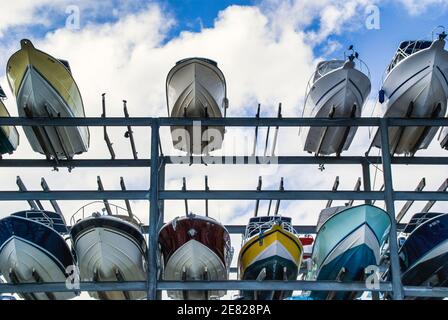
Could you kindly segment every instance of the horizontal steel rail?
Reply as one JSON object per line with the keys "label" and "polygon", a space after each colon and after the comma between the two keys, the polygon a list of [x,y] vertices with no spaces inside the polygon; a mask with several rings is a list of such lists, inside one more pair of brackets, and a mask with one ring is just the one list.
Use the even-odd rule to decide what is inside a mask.
{"label": "horizontal steel rail", "polygon": [[[390,282],[381,282],[377,288],[367,288],[364,283],[356,282],[349,283],[330,281],[251,281],[230,280],[226,281],[194,281],[184,282],[158,281],[156,290],[260,290],[258,291],[267,290],[333,291],[359,291],[382,292],[392,292],[392,287]],[[0,294],[15,293],[59,292],[77,292],[81,291],[85,292],[102,291],[147,291],[147,281],[130,281],[128,282],[79,282],[79,288],[69,289],[65,283],[38,283],[16,284],[15,285],[4,283],[0,284]],[[438,288],[410,286],[404,286],[404,292],[406,297],[448,297],[448,288]]]}
{"label": "horizontal steel rail", "polygon": [[[167,191],[160,191],[160,200],[201,200],[205,199],[212,200],[318,200],[384,200],[384,192],[380,191],[325,191],[321,190],[311,191],[262,191],[240,190],[224,190],[214,191],[194,190],[182,191],[171,190]],[[0,191],[0,201],[55,200],[101,200],[105,199],[114,200],[148,200],[149,194],[149,190],[128,190],[124,191],[120,190],[105,191],[87,190],[79,190],[61,191],[54,190],[50,191]],[[418,201],[448,201],[448,192],[436,192],[394,191],[394,200],[401,201],[413,200]]]}
{"label": "horizontal steel rail", "polygon": [[[244,118],[237,117],[231,118],[206,118],[202,119],[182,118],[174,118],[164,117],[160,118],[144,117],[131,117],[127,118],[119,117],[110,117],[106,118],[98,117],[74,118],[48,118],[44,117],[36,118],[10,117],[0,117],[0,125],[25,126],[124,126],[147,127],[151,126],[154,121],[157,121],[159,126],[190,126],[198,122],[205,126],[251,127],[257,126],[262,127],[268,126],[291,127],[307,126],[316,127],[328,126],[329,127],[347,126],[366,127],[378,127],[382,118],[357,118],[353,119],[347,118]],[[439,118],[435,119],[423,118],[403,119],[405,118],[387,118],[388,126],[448,126],[448,118]]]}
{"label": "horizontal steel rail", "polygon": [[[192,157],[188,156],[165,156],[160,158],[166,165],[183,164],[196,164],[219,165],[223,164],[228,165],[258,165],[262,164],[267,165],[317,165],[321,164],[336,165],[377,164],[381,164],[381,157],[375,157],[354,156],[340,157],[323,157],[301,156],[256,157],[248,156],[209,156],[205,157],[197,156]],[[58,165],[53,161],[42,159],[0,159],[0,167],[14,167],[18,168],[25,167],[72,167],[89,168],[112,167],[121,168],[125,167],[142,168],[150,167],[150,159],[87,159],[59,160]],[[396,157],[392,159],[392,165],[448,165],[448,157]]]}

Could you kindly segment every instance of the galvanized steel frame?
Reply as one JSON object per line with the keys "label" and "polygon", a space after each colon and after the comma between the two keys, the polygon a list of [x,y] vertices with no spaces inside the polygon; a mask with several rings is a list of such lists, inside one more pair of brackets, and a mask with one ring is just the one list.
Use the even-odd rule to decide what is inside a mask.
{"label": "galvanized steel frame", "polygon": [[[29,126],[110,126],[118,127],[133,126],[151,128],[151,152],[149,159],[83,159],[58,162],[58,167],[121,167],[148,168],[150,172],[150,190],[102,191],[72,190],[68,191],[0,191],[0,201],[43,200],[94,200],[111,199],[147,200],[150,204],[149,220],[150,224],[145,228],[149,235],[148,266],[148,281],[99,283],[87,282],[80,282],[80,291],[103,291],[126,290],[148,291],[148,299],[158,299],[160,290],[274,290],[368,291],[377,292],[390,292],[395,300],[407,297],[448,297],[448,288],[409,287],[401,284],[398,255],[397,230],[402,229],[402,225],[396,225],[394,202],[402,200],[431,201],[448,201],[448,192],[426,192],[394,191],[392,177],[392,165],[448,165],[448,157],[391,157],[388,142],[388,128],[395,126],[448,126],[448,119],[411,119],[379,118],[343,119],[291,118],[236,118],[214,119],[156,118],[34,118],[0,118],[0,125]],[[163,281],[158,279],[157,252],[158,247],[157,234],[163,220],[163,208],[164,200],[182,200],[180,199],[261,200],[362,200],[369,204],[372,200],[384,200],[388,211],[393,221],[390,236],[390,252],[392,272],[392,281],[381,282],[379,288],[369,290],[364,283],[346,283],[327,281],[205,281],[185,282]],[[381,138],[382,152],[381,157],[365,156],[334,157],[278,156],[272,163],[283,165],[318,164],[361,164],[365,191],[312,191],[308,190],[294,191],[241,191],[229,190],[207,191],[198,190],[184,191],[164,190],[165,167],[179,162],[186,163],[201,164],[205,158],[198,156],[185,156],[172,161],[172,157],[159,154],[159,128],[165,126],[187,126],[199,122],[205,126],[250,127],[266,127],[270,126],[289,127],[311,126],[318,127],[326,126],[379,127]],[[67,288],[65,283],[43,284],[0,284],[0,293],[23,292],[51,292],[74,291]],[[36,159],[1,159],[0,168],[43,167],[55,167],[52,161]],[[207,163],[257,165],[273,159],[266,159],[250,156],[231,156],[229,157],[209,157]],[[370,176],[370,165],[383,164],[384,191],[371,191]],[[296,226],[299,231],[305,233],[315,233],[315,226]],[[230,233],[242,233],[244,226],[228,226]]]}

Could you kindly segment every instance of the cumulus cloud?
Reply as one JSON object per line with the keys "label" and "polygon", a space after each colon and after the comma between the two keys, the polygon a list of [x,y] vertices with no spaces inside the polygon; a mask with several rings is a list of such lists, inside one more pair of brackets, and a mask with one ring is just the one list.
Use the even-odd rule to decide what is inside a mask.
{"label": "cumulus cloud", "polygon": [[[338,1],[321,0],[315,1],[286,1],[266,0],[255,6],[231,6],[220,12],[212,27],[202,28],[200,32],[182,32],[173,39],[166,38],[176,21],[158,4],[149,4],[136,11],[130,7],[120,8],[113,20],[101,23],[90,22],[83,24],[80,30],[70,30],[59,26],[32,40],[37,47],[57,57],[68,59],[83,96],[87,116],[99,116],[101,112],[100,95],[107,92],[108,116],[123,116],[121,100],[126,98],[131,116],[166,116],[165,79],[167,73],[177,60],[190,56],[203,56],[216,60],[226,76],[230,103],[229,116],[255,115],[257,103],[261,103],[263,116],[275,116],[278,102],[283,102],[283,116],[299,116],[307,80],[318,59],[312,51],[316,44],[327,41],[327,54],[331,54],[340,45],[327,36],[363,26],[364,8],[378,1],[360,0]],[[328,166],[324,173],[315,166],[280,166],[277,171],[264,174],[255,166],[182,166],[168,166],[166,188],[180,190],[182,176],[188,177],[188,189],[203,189],[203,176],[208,174],[211,189],[239,190],[256,188],[258,175],[264,175],[264,188],[276,190],[280,177],[285,177],[286,189],[330,189],[335,175],[343,175],[341,189],[352,189],[361,171],[343,166]],[[149,189],[149,173],[147,169],[77,169],[70,174],[63,170],[59,171],[25,169],[20,172],[30,189],[39,189],[40,176],[44,175],[52,189],[96,189],[96,175],[102,175],[106,189],[119,189],[119,176],[124,175],[130,189]],[[254,201],[210,201],[211,215],[226,223],[246,223],[253,209]],[[22,18],[5,20],[0,25],[0,32],[17,25],[34,25],[38,8],[55,4],[54,0],[20,1],[2,10]],[[325,201],[305,202],[282,202],[281,213],[293,216],[296,224],[316,223],[318,211],[325,205]],[[252,152],[253,129],[228,129],[224,144],[226,154]],[[296,129],[281,128],[277,154],[303,155]],[[107,148],[102,140],[102,128],[91,128],[92,142],[90,151],[79,158],[103,158],[108,156]],[[118,158],[131,158],[129,144],[123,136],[125,128],[111,128],[110,132]],[[410,190],[417,184],[419,177],[408,174],[416,168],[397,168],[395,181],[397,189]],[[149,156],[149,130],[134,128],[140,158]],[[348,154],[363,154],[369,139],[367,130],[360,130]],[[1,169],[2,191],[15,189],[15,177],[18,171]],[[42,157],[33,153],[22,131],[19,151],[11,158]],[[166,204],[166,219],[184,214],[183,201],[171,201]],[[427,169],[428,189],[438,188],[441,168]],[[18,36],[0,50],[2,62],[19,47]],[[168,129],[162,129],[162,144],[165,154],[174,153]],[[135,212],[147,223],[148,205],[143,202],[134,202]],[[80,202],[65,202],[62,207],[68,217],[84,203]],[[26,207],[26,203],[7,203],[0,215],[4,216],[17,209]],[[192,201],[189,208],[194,212],[204,213],[204,201]],[[101,0],[93,10],[111,9],[114,2]],[[267,129],[260,129],[259,149],[261,154]],[[18,114],[13,99],[8,99],[7,105],[12,114]],[[443,154],[438,146],[433,146],[430,154]],[[81,14],[89,15],[87,5],[93,1],[86,1]],[[377,187],[382,183],[381,171],[377,171]],[[267,212],[268,202],[262,202],[261,211]],[[141,1],[135,1],[132,8],[141,6]],[[0,83],[7,88],[4,76]],[[376,174],[372,169],[372,181]]]}

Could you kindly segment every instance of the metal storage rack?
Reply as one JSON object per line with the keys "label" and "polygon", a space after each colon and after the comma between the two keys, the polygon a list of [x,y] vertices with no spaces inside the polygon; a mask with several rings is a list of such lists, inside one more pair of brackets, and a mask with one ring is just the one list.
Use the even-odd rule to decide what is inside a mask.
{"label": "metal storage rack", "polygon": [[[371,118],[349,119],[271,118],[186,119],[182,118],[108,118],[104,117],[94,118],[57,119],[34,118],[0,118],[0,125],[29,126],[66,126],[129,127],[151,127],[151,146],[149,159],[137,159],[134,152],[134,158],[125,160],[109,159],[62,160],[58,162],[57,167],[133,167],[148,168],[150,172],[150,190],[107,190],[97,191],[91,190],[47,191],[0,191],[0,201],[63,200],[145,200],[150,202],[148,233],[149,237],[148,280],[137,282],[80,282],[80,289],[68,289],[64,283],[18,284],[0,284],[0,293],[15,293],[81,291],[123,291],[132,290],[148,292],[148,299],[153,300],[159,298],[161,290],[301,290],[389,292],[395,300],[407,297],[448,297],[448,288],[411,287],[401,285],[397,239],[397,227],[394,201],[448,201],[448,193],[444,191],[429,192],[417,191],[397,191],[393,190],[392,171],[393,165],[448,165],[448,157],[391,157],[388,142],[388,128],[394,126],[448,126],[448,119],[399,119]],[[360,200],[368,202],[380,200],[385,200],[387,213],[393,218],[390,235],[390,260],[393,280],[381,282],[378,289],[368,289],[365,284],[360,282],[312,281],[241,281],[237,280],[219,281],[162,281],[157,278],[157,237],[163,216],[163,208],[164,200],[186,200],[196,200],[200,199],[217,200]],[[205,126],[248,127],[299,127],[309,126],[320,127],[324,126],[379,127],[382,144],[381,157],[363,156],[319,157],[307,156],[283,156],[275,157],[276,163],[283,165],[326,164],[349,165],[361,165],[363,174],[363,191],[313,190],[282,191],[190,190],[180,191],[164,190],[164,183],[166,166],[175,164],[170,157],[160,153],[159,128],[166,126],[186,126],[193,125],[193,121],[199,121]],[[22,159],[1,159],[0,167],[16,168],[31,167],[54,167],[56,163],[46,160]],[[383,168],[384,187],[383,191],[371,191],[370,172],[372,164],[382,164]],[[228,164],[254,164],[267,163],[263,157],[248,156],[232,156],[219,163]],[[301,233],[315,233],[315,226],[297,226]],[[184,162],[201,163],[202,158],[198,156],[184,156]],[[244,226],[227,226],[230,233],[243,233]],[[207,164],[212,164],[213,160],[224,160],[224,158],[208,156]]]}

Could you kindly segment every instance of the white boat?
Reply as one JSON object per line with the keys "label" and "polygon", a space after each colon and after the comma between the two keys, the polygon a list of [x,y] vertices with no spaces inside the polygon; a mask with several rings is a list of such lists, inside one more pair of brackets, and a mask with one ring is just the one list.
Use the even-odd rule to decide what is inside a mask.
{"label": "white boat", "polygon": [[[73,225],[71,231],[72,244],[77,257],[79,270],[81,279],[98,282],[119,281],[146,281],[146,265],[147,249],[146,242],[141,230],[141,224],[133,217],[126,215],[103,215],[97,212],[93,213],[90,217],[84,218],[84,212],[99,202],[95,202],[82,207],[72,218]],[[146,291],[108,291],[106,292],[88,292],[94,298],[104,300],[129,300],[146,298]],[[118,211],[127,211],[123,208],[109,204],[106,206],[112,206]],[[74,223],[81,213],[81,219]]]}
{"label": "white boat", "polygon": [[[226,95],[226,83],[225,78],[215,61],[203,58],[189,58],[178,61],[168,74],[166,81],[166,90],[168,114],[170,117],[181,118],[221,118],[226,116],[226,110],[228,106],[228,101]],[[188,126],[182,127],[172,126],[171,130],[173,143],[175,148],[193,154],[198,154],[207,153],[221,148],[224,137],[225,127],[200,126],[202,127]]]}
{"label": "white boat", "polygon": [[[68,268],[76,264],[69,247],[61,235],[68,233],[65,223],[60,215],[53,212],[30,210],[13,214],[0,220],[0,272],[8,283],[16,284],[33,283],[65,283],[70,275]],[[38,292],[34,293],[22,293],[18,295],[27,300],[62,300],[74,298],[77,294],[73,292]]]}
{"label": "white boat", "polygon": [[[38,117],[52,118],[65,117],[69,118],[78,117],[85,117],[83,102],[78,88],[73,78],[67,61],[59,60],[35,48],[30,40],[21,40],[21,49],[12,55],[8,61],[6,73],[11,89],[16,97],[19,116],[31,118]],[[59,159],[71,159],[75,154],[79,154],[87,151],[89,147],[89,131],[87,127],[70,126],[66,127],[55,127],[29,126],[23,128],[27,138],[34,151],[43,154],[48,158]]]}
{"label": "white boat", "polygon": [[[346,61],[342,60],[335,60],[323,61],[319,63],[307,87],[304,107],[303,112],[303,117],[324,118],[356,118],[361,116],[362,110],[366,100],[370,93],[371,87],[370,77],[357,68],[356,61],[358,54],[353,52]],[[340,155],[342,151],[348,150],[357,130],[357,127],[302,127],[300,134],[304,140],[304,151],[318,155],[328,155],[335,154]],[[366,66],[358,59],[360,66]]]}
{"label": "white boat", "polygon": [[[446,33],[442,32],[436,41],[408,41],[402,42],[387,70],[387,74],[380,92],[379,101],[382,105],[384,117],[405,118],[437,118],[444,117],[446,113],[448,94],[448,52],[444,50]],[[394,127],[389,129],[389,142],[391,154],[413,155],[420,149],[426,149],[433,139],[439,127],[421,127]],[[381,148],[379,133],[377,133],[373,142],[376,147]]]}

